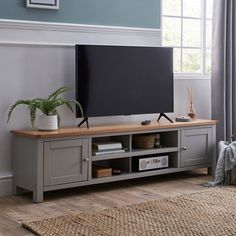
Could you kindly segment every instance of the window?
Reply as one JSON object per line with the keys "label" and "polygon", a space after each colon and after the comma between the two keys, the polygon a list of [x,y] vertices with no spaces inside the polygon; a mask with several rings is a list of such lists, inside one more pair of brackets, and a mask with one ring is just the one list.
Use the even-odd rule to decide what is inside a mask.
{"label": "window", "polygon": [[162,19],[163,39],[163,46],[170,46],[174,48],[174,72],[177,73],[193,74],[198,75],[206,75],[211,73],[211,49],[212,15],[213,0],[162,0],[162,9],[163,15]]}

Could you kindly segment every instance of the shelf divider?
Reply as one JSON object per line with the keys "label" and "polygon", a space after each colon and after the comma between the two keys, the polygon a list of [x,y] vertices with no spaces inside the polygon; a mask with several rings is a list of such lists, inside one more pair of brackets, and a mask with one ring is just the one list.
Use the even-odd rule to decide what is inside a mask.
{"label": "shelf divider", "polygon": [[178,147],[166,147],[164,148],[160,148],[148,149],[142,150],[144,149],[133,149],[132,151],[128,151],[121,153],[110,154],[104,155],[98,156],[100,155],[94,156],[92,156],[92,161],[98,161],[112,159],[117,159],[129,157],[134,156],[140,156],[158,154],[163,154],[167,153],[178,152]]}

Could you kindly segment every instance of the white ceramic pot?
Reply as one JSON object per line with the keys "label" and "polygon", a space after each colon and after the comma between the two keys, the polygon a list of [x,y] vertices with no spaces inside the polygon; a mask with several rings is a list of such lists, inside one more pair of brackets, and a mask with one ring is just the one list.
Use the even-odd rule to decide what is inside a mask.
{"label": "white ceramic pot", "polygon": [[58,122],[57,115],[49,115],[49,116],[42,114],[44,115],[40,115],[38,118],[37,126],[38,130],[57,130],[58,128]]}

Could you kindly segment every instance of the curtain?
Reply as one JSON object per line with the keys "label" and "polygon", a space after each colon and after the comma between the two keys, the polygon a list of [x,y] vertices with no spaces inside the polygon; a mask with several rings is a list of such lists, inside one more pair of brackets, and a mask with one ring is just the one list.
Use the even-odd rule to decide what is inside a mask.
{"label": "curtain", "polygon": [[222,140],[228,140],[232,134],[236,132],[236,0],[214,0],[213,19],[212,58],[212,105],[212,118],[219,121],[216,132],[217,141]]}

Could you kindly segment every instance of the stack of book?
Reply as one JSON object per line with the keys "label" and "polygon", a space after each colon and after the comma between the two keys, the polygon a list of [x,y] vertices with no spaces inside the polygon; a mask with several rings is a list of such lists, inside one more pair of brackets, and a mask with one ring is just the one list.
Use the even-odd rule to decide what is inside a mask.
{"label": "stack of book", "polygon": [[126,151],[122,148],[122,143],[120,142],[111,141],[108,141],[104,142],[93,142],[92,145],[92,151],[93,155],[104,155],[108,154],[121,153]]}

